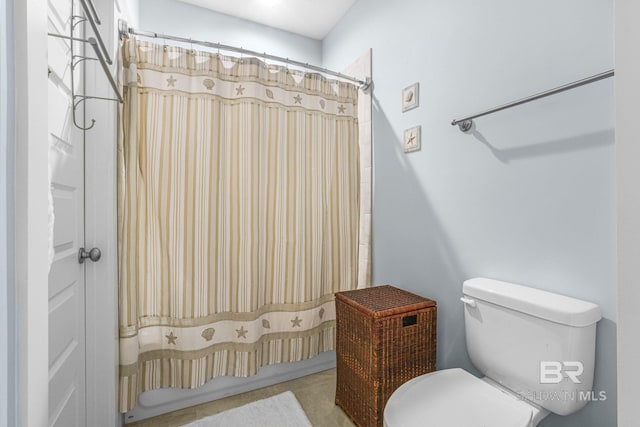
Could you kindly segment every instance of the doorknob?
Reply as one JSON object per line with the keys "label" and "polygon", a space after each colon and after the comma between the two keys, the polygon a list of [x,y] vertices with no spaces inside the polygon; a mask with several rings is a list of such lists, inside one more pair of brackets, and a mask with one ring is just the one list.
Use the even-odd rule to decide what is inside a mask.
{"label": "doorknob", "polygon": [[86,259],[90,259],[91,261],[96,262],[101,258],[101,252],[99,248],[93,248],[89,251],[87,251],[83,248],[79,249],[78,257],[78,261],[81,265],[82,264],[84,263]]}

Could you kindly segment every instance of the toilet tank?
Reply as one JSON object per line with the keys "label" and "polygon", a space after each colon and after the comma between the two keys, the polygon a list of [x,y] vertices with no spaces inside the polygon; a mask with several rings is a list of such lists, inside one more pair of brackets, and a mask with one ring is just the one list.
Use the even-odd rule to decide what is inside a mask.
{"label": "toilet tank", "polygon": [[526,399],[559,415],[568,415],[584,407],[594,396],[592,390],[594,371],[596,324],[601,318],[599,305],[573,298],[520,285],[483,278],[474,278],[464,282],[463,286],[467,351],[473,364],[488,377]]}

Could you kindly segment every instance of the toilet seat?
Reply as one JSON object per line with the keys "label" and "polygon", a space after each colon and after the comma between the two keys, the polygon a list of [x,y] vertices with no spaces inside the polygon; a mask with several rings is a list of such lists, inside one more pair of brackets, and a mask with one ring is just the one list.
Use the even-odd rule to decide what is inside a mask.
{"label": "toilet seat", "polygon": [[384,427],[421,427],[426,425],[456,427],[534,427],[549,412],[478,378],[462,369],[456,368],[434,372],[414,378],[398,388],[389,399],[384,410]]}

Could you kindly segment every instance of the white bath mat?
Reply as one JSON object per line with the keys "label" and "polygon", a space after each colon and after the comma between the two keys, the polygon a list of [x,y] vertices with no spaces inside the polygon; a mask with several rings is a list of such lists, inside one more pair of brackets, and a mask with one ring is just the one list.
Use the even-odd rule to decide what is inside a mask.
{"label": "white bath mat", "polygon": [[182,426],[183,427],[303,427],[312,427],[304,411],[291,391],[287,391],[278,395],[265,399],[257,401],[204,418]]}

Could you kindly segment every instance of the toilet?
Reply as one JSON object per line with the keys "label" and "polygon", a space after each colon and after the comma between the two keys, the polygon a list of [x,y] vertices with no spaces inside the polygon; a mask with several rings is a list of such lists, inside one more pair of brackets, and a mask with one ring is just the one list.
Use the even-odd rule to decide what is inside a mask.
{"label": "toilet", "polygon": [[473,364],[485,377],[479,378],[460,368],[440,370],[414,378],[400,386],[389,398],[384,411],[384,427],[407,427],[428,425],[454,427],[534,427],[551,412],[561,415],[570,415],[585,406],[592,395],[595,353],[596,323],[602,318],[599,306],[589,302],[525,286],[483,278],[475,278],[463,282],[463,298],[467,350]]}

